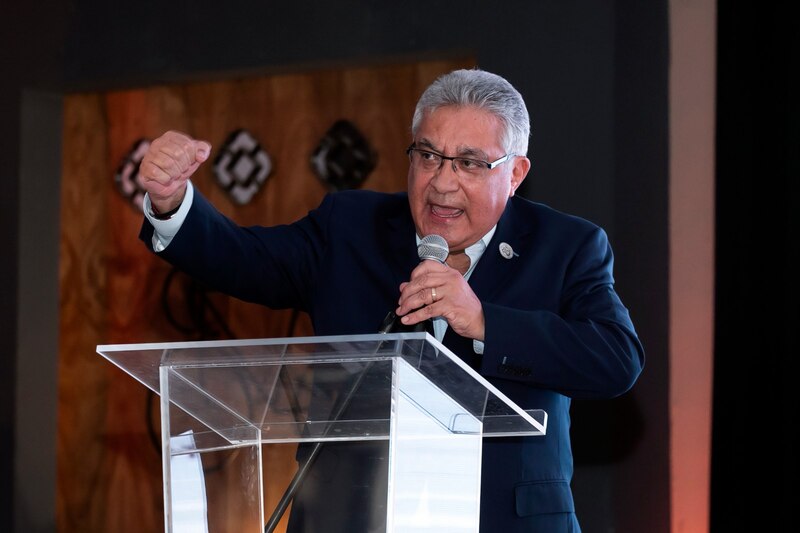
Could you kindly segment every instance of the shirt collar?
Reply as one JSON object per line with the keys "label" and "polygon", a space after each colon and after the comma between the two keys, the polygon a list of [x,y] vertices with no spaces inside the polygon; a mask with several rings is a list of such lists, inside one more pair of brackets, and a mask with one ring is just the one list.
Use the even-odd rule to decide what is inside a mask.
{"label": "shirt collar", "polygon": [[[496,223],[484,236],[475,243],[464,250],[470,259],[470,266],[464,277],[468,278],[474,269],[477,263],[487,248],[497,228]],[[417,246],[422,241],[418,234],[416,237]]]}

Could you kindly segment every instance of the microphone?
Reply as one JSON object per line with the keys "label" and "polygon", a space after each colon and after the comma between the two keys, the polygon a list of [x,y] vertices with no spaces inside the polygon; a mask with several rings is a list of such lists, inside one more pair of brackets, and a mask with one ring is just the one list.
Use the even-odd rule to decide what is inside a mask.
{"label": "microphone", "polygon": [[[427,260],[433,260],[438,262],[444,264],[449,253],[449,248],[447,242],[441,235],[431,234],[422,238],[417,247],[418,254],[420,261]],[[385,317],[378,331],[380,334],[402,331],[425,331],[425,322],[421,322],[411,327],[403,325],[400,321],[400,319],[392,309]]]}
{"label": "microphone", "polygon": [[435,234],[431,234],[422,238],[417,248],[418,254],[420,260],[435,260],[442,264],[444,264],[449,254],[449,248],[446,240],[442,237]]}

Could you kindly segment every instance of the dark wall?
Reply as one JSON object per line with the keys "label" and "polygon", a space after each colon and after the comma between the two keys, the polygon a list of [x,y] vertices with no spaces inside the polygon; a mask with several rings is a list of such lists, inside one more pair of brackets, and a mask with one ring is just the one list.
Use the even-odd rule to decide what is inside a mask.
{"label": "dark wall", "polygon": [[[41,8],[14,1],[4,2],[0,6],[0,117],[0,240],[2,247],[0,254],[0,383],[0,531],[12,531],[14,520],[15,430],[17,375],[16,357],[18,345],[18,303],[27,296],[20,289],[19,223],[21,190],[20,186],[22,122],[22,88],[52,87],[59,82],[62,67],[65,18],[64,6],[51,6],[46,14],[42,13]],[[57,331],[51,329],[41,333],[51,339],[57,338]],[[42,394],[54,399],[55,392],[48,382],[48,389]],[[45,428],[45,433],[53,438],[55,427]],[[54,488],[44,487],[44,493],[53,492]],[[57,285],[57,280],[49,280],[51,286]],[[48,472],[50,480],[54,479],[54,472]],[[49,195],[59,195],[56,191],[49,191]],[[51,146],[42,148],[47,151],[55,147]],[[36,324],[30,324],[28,328],[36,328]],[[52,294],[51,299],[57,299],[57,294]],[[54,511],[44,510],[52,515]]]}
{"label": "dark wall", "polygon": [[757,10],[739,3],[720,3],[719,18],[717,153],[717,256],[715,356],[712,443],[712,482],[711,515],[712,531],[788,531],[796,521],[798,432],[797,361],[800,350],[800,290],[797,282],[800,258],[800,86],[796,74],[800,61],[800,37],[788,6],[779,5]]}
{"label": "dark wall", "polygon": [[[160,2],[145,0],[133,3],[82,1],[47,10],[19,2],[4,3],[0,41],[3,65],[11,75],[0,80],[0,229],[6,249],[1,270],[6,289],[18,286],[18,242],[21,90],[39,89],[55,93],[123,87],[344,64],[470,55],[476,57],[481,67],[504,75],[523,93],[532,116],[531,171],[521,194],[599,223],[608,230],[615,252],[618,289],[631,312],[649,356],[645,372],[632,393],[614,401],[576,403],[574,411],[576,470],[574,486],[579,514],[586,532],[656,532],[669,530],[667,378],[667,1],[661,0],[642,6],[632,0],[614,2],[529,0],[486,2],[471,0],[458,3],[435,1],[378,2],[350,1],[306,3],[238,2]],[[2,475],[12,468],[8,447],[13,440],[14,358],[17,351],[17,308],[24,296],[12,292],[0,302],[1,393]],[[11,530],[11,475],[2,476],[0,530]]]}

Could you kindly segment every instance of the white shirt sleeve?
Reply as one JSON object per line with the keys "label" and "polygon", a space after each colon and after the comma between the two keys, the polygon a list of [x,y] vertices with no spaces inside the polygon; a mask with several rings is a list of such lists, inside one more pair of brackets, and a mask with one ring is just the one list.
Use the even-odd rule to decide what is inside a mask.
{"label": "white shirt sleeve", "polygon": [[148,194],[145,194],[143,201],[143,211],[145,216],[155,229],[152,238],[152,247],[155,252],[161,252],[167,247],[178,232],[184,221],[192,204],[193,198],[193,186],[191,181],[187,181],[187,189],[183,200],[178,210],[173,216],[166,220],[162,220],[156,219],[153,211],[151,202]]}

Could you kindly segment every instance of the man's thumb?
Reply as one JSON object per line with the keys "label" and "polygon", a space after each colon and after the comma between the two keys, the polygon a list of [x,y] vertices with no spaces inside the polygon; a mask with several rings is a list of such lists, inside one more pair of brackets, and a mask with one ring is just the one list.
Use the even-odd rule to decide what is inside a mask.
{"label": "man's thumb", "polygon": [[196,145],[196,156],[195,158],[198,163],[201,163],[207,160],[210,154],[211,149],[211,145],[204,141],[195,141]]}

